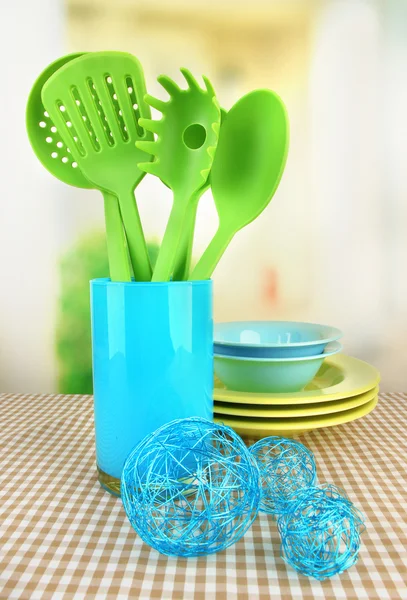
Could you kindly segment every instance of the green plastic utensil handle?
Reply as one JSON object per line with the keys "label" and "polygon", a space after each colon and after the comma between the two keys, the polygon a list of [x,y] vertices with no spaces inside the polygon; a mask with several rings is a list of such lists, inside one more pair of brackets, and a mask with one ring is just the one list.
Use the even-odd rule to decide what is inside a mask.
{"label": "green plastic utensil handle", "polygon": [[106,236],[110,277],[112,281],[131,282],[131,274],[125,236],[122,223],[118,199],[113,195],[103,191],[106,232]]}
{"label": "green plastic utensil handle", "polygon": [[175,262],[177,249],[179,245],[188,207],[188,204],[182,196],[177,197],[174,193],[174,200],[173,205],[158,256],[151,281],[157,282],[160,281],[169,281],[172,274]]}
{"label": "green plastic utensil handle", "polygon": [[118,193],[119,204],[126,235],[129,252],[134,274],[136,281],[150,281],[152,273],[151,265],[142,226],[133,191],[129,192],[124,191]]}
{"label": "green plastic utensil handle", "polygon": [[[191,262],[194,238],[195,225],[198,205],[201,197],[210,187],[210,175],[204,184],[194,195],[188,207],[180,242],[177,252],[173,277],[173,281],[179,281],[188,280]],[[226,121],[227,113],[225,109],[221,108],[221,125]]]}
{"label": "green plastic utensil handle", "polygon": [[194,238],[194,234],[197,211],[199,200],[207,187],[200,190],[194,195],[189,204],[187,209],[182,232],[176,255],[174,271],[173,272],[173,281],[182,281],[187,280],[190,268]]}
{"label": "green plastic utensil handle", "polygon": [[210,278],[218,263],[234,235],[230,230],[219,228],[202,256],[193,270],[189,280],[204,280]]}

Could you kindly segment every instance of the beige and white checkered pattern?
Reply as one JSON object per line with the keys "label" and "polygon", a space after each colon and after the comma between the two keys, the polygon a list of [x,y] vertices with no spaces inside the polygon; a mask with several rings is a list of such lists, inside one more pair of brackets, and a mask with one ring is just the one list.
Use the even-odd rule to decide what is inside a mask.
{"label": "beige and white checkered pattern", "polygon": [[371,414],[355,422],[306,434],[300,439],[316,454],[319,480],[333,482],[343,487],[366,515],[367,525],[359,562],[348,571],[322,583],[299,575],[279,558],[279,542],[275,522],[262,514],[241,541],[224,552],[204,558],[178,559],[162,556],[143,543],[130,526],[120,501],[103,490],[97,480],[94,451],[92,398],[88,396],[4,395],[0,396],[1,433],[0,510],[0,600],[23,599],[142,599],[153,598],[178,599],[229,598],[238,600],[259,598],[288,599],[407,599],[407,465],[407,394],[382,394],[378,406]]}

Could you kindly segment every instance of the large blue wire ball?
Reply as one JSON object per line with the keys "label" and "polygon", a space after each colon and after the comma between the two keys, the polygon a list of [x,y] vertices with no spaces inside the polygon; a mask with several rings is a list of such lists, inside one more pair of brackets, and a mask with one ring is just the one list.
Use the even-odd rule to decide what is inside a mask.
{"label": "large blue wire ball", "polygon": [[242,440],[232,429],[198,417],[169,422],[145,438],[131,453],[125,462],[121,482],[121,496],[126,513],[134,529],[145,542],[163,554],[188,557],[209,554],[223,550],[239,540],[245,533],[257,516],[260,497],[258,466]]}
{"label": "large blue wire ball", "polygon": [[271,436],[262,439],[249,448],[250,451],[257,461],[260,470],[261,486],[261,493],[260,510],[266,513],[277,515],[282,514],[289,509],[291,499],[298,490],[306,489],[316,483],[316,465],[313,453],[301,443],[295,440],[276,436]]}
{"label": "large blue wire ball", "polygon": [[347,497],[344,491],[332,484],[326,484],[300,491],[295,500],[293,511],[280,516],[278,520],[278,527],[281,538],[281,555],[284,560],[302,574],[322,580],[342,572],[352,566],[357,561],[361,540],[360,536],[365,528],[362,514]]}

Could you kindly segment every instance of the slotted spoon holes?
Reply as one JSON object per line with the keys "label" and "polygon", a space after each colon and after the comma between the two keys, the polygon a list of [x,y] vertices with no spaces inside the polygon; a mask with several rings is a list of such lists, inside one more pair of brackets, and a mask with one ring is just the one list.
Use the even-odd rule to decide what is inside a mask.
{"label": "slotted spoon holes", "polygon": [[[78,151],[81,156],[85,156],[85,151],[75,128],[72,122],[72,117],[64,105],[60,100],[57,105],[61,113],[70,136],[72,140],[72,146],[76,147]],[[81,114],[82,118],[84,117],[83,113],[82,104],[78,93],[77,88],[73,87],[71,91],[74,102],[75,107],[77,107],[79,113]]]}
{"label": "slotted spoon holes", "polygon": [[[52,118],[57,119],[55,108],[58,112],[57,130],[49,116],[44,115],[44,121],[37,119],[47,136],[46,142],[53,159],[75,168],[79,166],[73,157],[84,157],[93,150],[97,153],[107,146],[113,147],[121,141],[131,143],[138,137],[143,137],[145,131],[138,125],[139,107],[135,91],[136,87],[131,76],[106,74],[106,76],[89,78],[82,82],[71,86],[68,93],[54,99],[55,107],[52,111]],[[69,152],[68,145],[73,150],[73,156]],[[46,127],[42,127],[48,118]]]}
{"label": "slotted spoon holes", "polygon": [[[44,111],[44,116],[48,122],[40,121],[39,126],[46,136],[45,139],[46,144],[50,146],[49,149],[50,155],[52,159],[56,159],[60,157],[59,153],[64,147],[63,142],[58,138],[57,133],[57,129],[50,119],[48,112]],[[74,167],[74,164],[66,155],[61,158],[62,163],[75,168],[78,166],[76,162]],[[49,135],[49,132],[43,130],[49,129],[53,136]],[[66,152],[70,153],[69,148],[66,148]]]}
{"label": "slotted spoon holes", "polygon": [[[85,150],[90,148],[99,153],[104,145],[112,147],[119,141],[116,137],[121,136],[124,141],[129,141],[129,135],[124,120],[118,113],[120,109],[118,101],[112,97],[117,97],[112,78],[108,75],[104,80],[95,80],[90,77],[85,80],[84,85],[71,87],[71,93],[75,103],[75,117],[74,121],[77,125],[76,132],[71,122],[70,116],[64,112],[65,125],[70,128],[74,142],[84,156],[80,144]],[[78,123],[76,116],[83,120],[83,126]],[[110,106],[105,105],[110,101]]]}
{"label": "slotted spoon holes", "polygon": [[138,103],[138,100],[135,93],[135,87],[132,79],[129,75],[126,79],[127,90],[130,97],[130,101],[133,109],[136,126],[137,131],[139,136],[144,136],[144,129],[140,127],[139,123],[140,115]]}
{"label": "slotted spoon holes", "polygon": [[[103,130],[103,137],[109,146],[114,146],[114,140],[110,130],[108,120],[105,113],[102,102],[97,91],[97,88],[93,80],[90,77],[87,82],[88,86],[88,90],[96,117],[95,117],[99,122],[94,126],[100,129],[98,130]],[[99,141],[95,135],[95,144],[100,146]],[[90,120],[89,115],[85,115],[88,117],[84,120],[87,122]],[[89,135],[92,136],[93,134],[92,130],[89,130]]]}
{"label": "slotted spoon holes", "polygon": [[135,130],[137,137],[143,137],[144,131],[139,125],[138,120],[140,116],[138,102],[135,91],[135,86],[132,77],[129,75],[122,80],[120,79],[114,80],[110,74],[105,75],[105,83],[111,103],[122,138],[126,142],[130,140],[131,134]]}
{"label": "slotted spoon holes", "polygon": [[[87,139],[81,141],[89,147],[88,140],[97,153],[106,142],[111,147],[120,142],[129,142],[137,131],[137,137],[143,137],[145,131],[138,125],[139,109],[133,80],[131,76],[116,79],[114,75],[107,73],[101,79],[88,77],[83,85],[71,88],[71,93],[78,113],[86,127],[79,127],[78,123],[77,130],[73,136],[73,141],[78,145],[78,136],[80,143],[82,135],[86,135]],[[67,113],[66,106],[63,116],[67,127],[72,128],[70,117]]]}
{"label": "slotted spoon holes", "polygon": [[117,125],[118,125],[122,139],[126,142],[129,140],[129,137],[123,115],[123,109],[120,105],[118,98],[116,87],[112,77],[109,74],[105,76],[105,83],[107,90],[115,116]]}

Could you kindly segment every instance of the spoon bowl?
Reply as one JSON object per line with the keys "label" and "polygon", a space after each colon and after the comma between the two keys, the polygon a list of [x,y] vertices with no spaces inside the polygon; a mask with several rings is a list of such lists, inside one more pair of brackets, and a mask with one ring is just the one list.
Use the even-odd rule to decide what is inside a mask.
{"label": "spoon bowl", "polygon": [[227,114],[227,118],[220,130],[219,140],[211,172],[211,187],[219,218],[219,229],[193,271],[190,279],[197,280],[209,278],[235,233],[258,217],[261,212],[267,207],[277,188],[283,173],[288,151],[288,119],[286,109],[280,97],[271,90],[260,89],[243,96]]}

